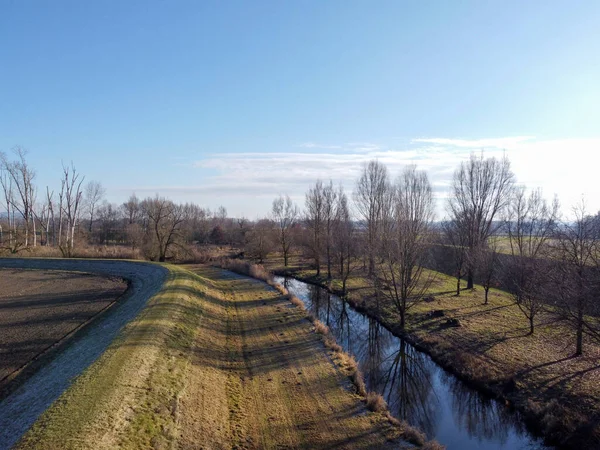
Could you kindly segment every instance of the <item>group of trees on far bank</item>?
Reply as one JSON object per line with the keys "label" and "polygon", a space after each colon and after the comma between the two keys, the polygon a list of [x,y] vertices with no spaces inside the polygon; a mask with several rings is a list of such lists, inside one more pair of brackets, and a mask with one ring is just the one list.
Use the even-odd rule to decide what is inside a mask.
{"label": "group of trees on far bank", "polygon": [[[583,334],[600,341],[600,234],[600,215],[589,214],[583,201],[573,210],[574,218],[561,219],[559,201],[555,198],[548,201],[540,189],[529,190],[517,184],[508,159],[473,154],[455,170],[446,206],[447,219],[434,222],[434,201],[431,185],[426,173],[410,165],[392,181],[386,166],[375,160],[365,164],[360,177],[356,182],[350,206],[343,188],[319,180],[307,190],[303,214],[288,197],[278,197],[273,204],[273,218],[278,225],[279,245],[285,264],[294,248],[310,261],[319,276],[342,279],[344,293],[349,274],[358,272],[373,284],[376,301],[385,298],[396,307],[402,329],[406,324],[406,312],[429,295],[437,273],[434,268],[456,277],[456,295],[461,296],[461,281],[465,280],[470,290],[476,281],[484,287],[484,302],[488,303],[489,288],[499,287],[509,292],[528,321],[530,334],[535,333],[536,321],[541,311],[551,312],[568,321],[574,330],[577,356],[583,353]],[[268,252],[263,251],[258,259],[262,261]],[[275,238],[272,249],[278,249]]]}

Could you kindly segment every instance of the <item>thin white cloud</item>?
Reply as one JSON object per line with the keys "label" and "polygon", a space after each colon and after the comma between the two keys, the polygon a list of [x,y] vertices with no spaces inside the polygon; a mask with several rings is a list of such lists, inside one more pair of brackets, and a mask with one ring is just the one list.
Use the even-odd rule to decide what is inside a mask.
{"label": "thin white cloud", "polygon": [[505,148],[512,147],[521,143],[534,139],[534,136],[516,136],[514,137],[493,138],[485,139],[463,139],[441,138],[423,138],[413,139],[412,142],[417,143],[427,143],[450,147],[456,147],[476,149],[495,148]]}
{"label": "thin white cloud", "polygon": [[355,152],[368,152],[380,150],[382,148],[377,144],[376,144],[368,142],[360,142],[358,143],[350,143],[346,144],[346,147]]}
{"label": "thin white cloud", "polygon": [[301,144],[300,143],[297,147],[301,148],[318,149],[342,149],[343,147],[339,145],[332,145],[320,144],[312,142],[306,142]]}
{"label": "thin white cloud", "polygon": [[414,139],[401,148],[390,148],[368,143],[350,143],[320,152],[311,151],[314,147],[288,152],[246,152],[209,155],[192,163],[192,167],[200,168],[208,174],[198,186],[173,186],[137,188],[136,192],[152,194],[159,191],[175,198],[209,203],[226,205],[232,214],[237,212],[230,204],[237,205],[251,215],[268,213],[272,197],[281,193],[288,193],[302,205],[307,188],[318,179],[333,180],[335,184],[343,183],[347,192],[351,192],[364,164],[375,158],[388,167],[391,177],[395,178],[407,164],[414,164],[428,173],[438,200],[438,218],[444,215],[445,204],[453,174],[461,162],[467,160],[472,152],[484,151],[485,156],[508,156],[518,181],[529,187],[541,187],[549,198],[557,193],[565,212],[585,194],[590,210],[600,210],[600,185],[597,181],[597,168],[600,161],[600,138],[586,139],[538,140],[527,136],[513,137],[474,140],[442,138]]}

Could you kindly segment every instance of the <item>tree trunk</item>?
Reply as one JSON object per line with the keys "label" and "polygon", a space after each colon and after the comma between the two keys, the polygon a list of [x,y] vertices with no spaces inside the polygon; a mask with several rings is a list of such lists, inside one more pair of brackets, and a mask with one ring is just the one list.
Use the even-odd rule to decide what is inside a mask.
{"label": "tree trunk", "polygon": [[575,356],[579,356],[583,354],[582,348],[583,346],[583,308],[580,307],[578,311],[577,323],[576,338],[576,349]]}
{"label": "tree trunk", "polygon": [[288,255],[286,251],[284,251],[284,266],[287,267],[288,265]]}
{"label": "tree trunk", "polygon": [[71,230],[71,238],[70,240],[72,250],[74,247],[74,240],[75,226],[76,226],[75,222],[73,222]]}
{"label": "tree trunk", "polygon": [[459,276],[457,276],[456,292],[456,296],[460,296],[460,287],[461,277]]}
{"label": "tree trunk", "polygon": [[488,303],[488,299],[489,287],[485,287],[485,300],[484,304],[487,305]]}
{"label": "tree trunk", "polygon": [[467,289],[473,289],[474,285],[473,274],[472,268],[468,270],[467,281]]}
{"label": "tree trunk", "polygon": [[63,226],[63,222],[62,217],[59,217],[58,237],[58,246],[60,247],[62,243]]}
{"label": "tree trunk", "polygon": [[529,318],[530,326],[530,330],[529,334],[532,335],[534,334],[534,316],[532,313]]}

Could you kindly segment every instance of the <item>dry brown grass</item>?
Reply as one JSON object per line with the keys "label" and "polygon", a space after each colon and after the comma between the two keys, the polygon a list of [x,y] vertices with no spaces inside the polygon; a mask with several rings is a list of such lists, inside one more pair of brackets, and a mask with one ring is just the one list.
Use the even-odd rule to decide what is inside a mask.
{"label": "dry brown grass", "polygon": [[376,412],[383,412],[387,410],[388,406],[383,397],[383,396],[378,393],[374,392],[368,392],[366,396],[366,405],[369,410]]}
{"label": "dry brown grass", "polygon": [[73,251],[73,257],[78,258],[90,258],[123,259],[131,259],[136,260],[143,259],[141,251],[138,249],[133,249],[127,246],[87,246],[83,247],[76,247]]}
{"label": "dry brown grass", "polygon": [[421,448],[424,450],[443,450],[447,447],[435,441],[428,441],[423,444]]}
{"label": "dry brown grass", "polygon": [[435,450],[442,450],[446,447],[433,440],[428,442],[425,434],[416,428],[392,416],[389,412],[385,412],[384,414],[390,423],[397,427],[400,431],[402,438],[407,441],[422,448],[425,448]]}
{"label": "dry brown grass", "polygon": [[[79,244],[72,250],[72,258],[118,259],[124,259],[139,260],[144,259],[139,249],[133,249],[129,246],[117,245],[96,245]],[[62,258],[63,255],[58,247],[46,246],[39,245],[34,247],[29,247],[22,250],[17,254],[3,253],[2,257],[11,257],[56,258]]]}
{"label": "dry brown grass", "polygon": [[343,349],[335,340],[335,339],[330,336],[327,335],[323,337],[323,341],[326,347],[331,350],[335,353],[342,354],[344,354]]}
{"label": "dry brown grass", "polygon": [[222,258],[215,262],[216,266],[221,268],[264,281],[270,284],[274,284],[272,280],[273,279],[272,274],[261,265],[250,263],[246,261],[228,258]]}
{"label": "dry brown grass", "polygon": [[[306,313],[298,308],[285,307],[289,298],[274,290],[269,290],[262,284],[249,279],[226,277],[224,273],[211,268],[193,267],[199,274],[216,282],[206,293],[211,298],[206,307],[206,315],[210,322],[205,325],[202,332],[209,335],[208,339],[198,343],[200,355],[210,356],[210,367],[225,367],[228,380],[225,384],[226,410],[231,426],[226,428],[225,432],[231,431],[232,446],[243,448],[382,448],[399,446],[388,439],[398,437],[399,433],[382,415],[364,414],[363,403],[345,388],[343,381],[346,374],[331,363],[319,342],[329,336],[314,334],[305,320]],[[197,414],[205,400],[198,399],[195,405],[189,404],[185,410],[201,421],[210,420],[211,411],[206,411],[204,419]],[[200,358],[192,367],[203,367]],[[229,358],[226,365],[219,358]],[[349,366],[356,367],[355,362]]]}
{"label": "dry brown grass", "polygon": [[[364,377],[354,357],[344,351],[331,334],[329,328],[314,316],[306,312],[304,302],[295,296],[289,294],[288,290],[279,284],[273,282],[272,275],[262,266],[258,266],[234,260],[228,260],[220,263],[221,267],[265,281],[285,297],[293,304],[306,314],[306,318],[313,324],[313,331],[321,336],[325,347],[331,351],[334,361],[344,372],[356,389],[356,393],[364,399],[368,409],[384,414],[390,424],[397,428],[404,439],[416,445],[421,446],[426,442],[425,436],[420,431],[404,422],[395,419],[388,411],[386,402],[381,395],[374,393],[367,393]],[[435,448],[445,448],[434,442],[430,445],[440,446]],[[252,271],[251,267],[259,267],[259,270]]]}
{"label": "dry brown grass", "polygon": [[329,333],[329,328],[319,320],[317,319],[316,318],[313,322],[315,332],[322,335],[328,335]]}
{"label": "dry brown grass", "polygon": [[290,294],[289,293],[288,290],[282,285],[278,283],[275,283],[271,284],[279,293],[285,296]]}
{"label": "dry brown grass", "polygon": [[[289,298],[291,303],[302,310],[306,310],[306,308],[304,302],[297,297],[293,295],[290,295]],[[287,290],[283,289],[287,292]]]}

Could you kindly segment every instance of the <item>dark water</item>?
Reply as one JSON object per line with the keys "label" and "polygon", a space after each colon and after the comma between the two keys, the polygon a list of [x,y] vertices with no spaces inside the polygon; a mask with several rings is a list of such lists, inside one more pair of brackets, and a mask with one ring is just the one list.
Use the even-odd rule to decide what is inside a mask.
{"label": "dark water", "polygon": [[328,326],[340,345],[349,353],[355,356],[364,375],[367,389],[382,394],[393,414],[424,431],[430,438],[434,438],[451,449],[462,450],[477,449],[549,449],[527,431],[520,416],[499,402],[489,398],[470,388],[457,378],[440,367],[426,354],[418,351],[405,341],[395,336],[374,320],[352,309],[345,301],[321,288],[289,278],[276,277],[276,281],[286,286],[290,292],[302,299],[310,312]]}

